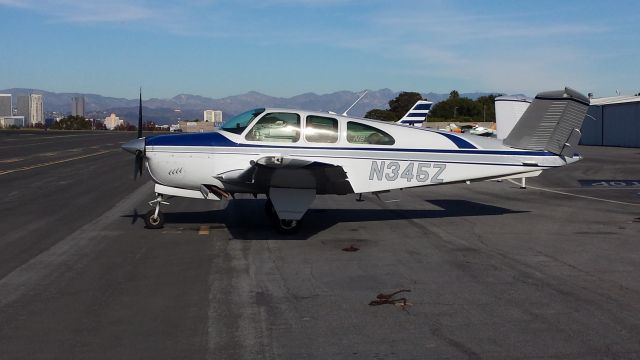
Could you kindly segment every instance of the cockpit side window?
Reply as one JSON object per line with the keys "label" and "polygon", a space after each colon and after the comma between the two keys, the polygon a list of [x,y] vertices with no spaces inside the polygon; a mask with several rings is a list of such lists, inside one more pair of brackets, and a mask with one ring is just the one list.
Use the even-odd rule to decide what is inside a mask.
{"label": "cockpit side window", "polygon": [[263,108],[247,111],[232,118],[224,122],[221,128],[223,130],[234,133],[240,135],[248,126],[255,118],[266,110]]}
{"label": "cockpit side window", "polygon": [[393,145],[395,142],[394,138],[385,132],[381,130],[371,126],[355,122],[348,121],[347,126],[347,140],[349,143],[360,144],[385,145]]}
{"label": "cockpit side window", "polygon": [[334,118],[312,115],[306,116],[305,135],[305,140],[309,142],[318,143],[337,143],[339,136],[338,120]]}
{"label": "cockpit side window", "polygon": [[298,141],[300,137],[300,116],[295,113],[275,112],[273,113],[268,113],[258,120],[246,135],[246,140],[251,141],[280,142],[289,143],[293,143]]}

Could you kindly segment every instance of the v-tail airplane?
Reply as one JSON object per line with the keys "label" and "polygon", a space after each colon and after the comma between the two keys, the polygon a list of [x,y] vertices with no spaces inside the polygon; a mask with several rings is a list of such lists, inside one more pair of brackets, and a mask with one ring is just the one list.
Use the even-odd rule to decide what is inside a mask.
{"label": "v-tail airplane", "polygon": [[170,197],[216,200],[230,199],[240,193],[267,195],[265,208],[277,231],[288,233],[298,230],[304,215],[318,195],[332,194],[341,195],[385,192],[389,190],[464,182],[537,176],[546,169],[564,166],[581,159],[575,150],[581,135],[580,129],[589,104],[587,97],[570,88],[539,93],[504,142],[496,139],[321,112],[275,108],[257,108],[228,119],[218,131],[143,137],[139,129],[138,138],[123,145],[123,149],[136,155],[135,173],[141,175],[145,164],[155,184],[155,200],[149,203],[154,207],[144,216],[146,228],[161,228],[165,222],[160,206]]}

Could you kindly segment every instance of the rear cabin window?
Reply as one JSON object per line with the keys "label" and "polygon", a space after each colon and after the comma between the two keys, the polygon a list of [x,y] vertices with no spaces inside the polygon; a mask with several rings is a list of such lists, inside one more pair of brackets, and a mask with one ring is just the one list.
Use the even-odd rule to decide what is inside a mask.
{"label": "rear cabin window", "polygon": [[338,120],[333,118],[327,117],[310,115],[306,117],[305,136],[305,140],[309,142],[318,143],[337,143],[339,136]]}
{"label": "rear cabin window", "polygon": [[276,112],[267,114],[256,122],[256,123],[246,136],[247,141],[257,141],[274,142],[293,143],[298,141],[300,137],[300,115],[293,113]]}
{"label": "rear cabin window", "polygon": [[371,126],[354,122],[347,122],[347,140],[349,143],[360,144],[385,145],[393,145],[396,141],[388,134],[381,130]]}

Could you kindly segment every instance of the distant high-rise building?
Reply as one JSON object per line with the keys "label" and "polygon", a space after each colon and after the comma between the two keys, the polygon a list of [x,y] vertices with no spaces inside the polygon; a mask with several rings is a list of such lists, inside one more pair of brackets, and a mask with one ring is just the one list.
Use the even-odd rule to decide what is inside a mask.
{"label": "distant high-rise building", "polygon": [[72,97],[71,110],[71,115],[74,116],[80,116],[84,117],[84,112],[85,100],[84,96],[80,96],[76,97]]}
{"label": "distant high-rise building", "polygon": [[0,117],[9,116],[13,116],[12,107],[12,95],[10,94],[0,94]]}
{"label": "distant high-rise building", "polygon": [[18,116],[24,116],[25,126],[32,126],[36,124],[44,124],[44,108],[42,104],[42,95],[38,94],[32,94],[30,95],[18,95],[18,98],[16,106],[18,110]]}
{"label": "distant high-rise building", "polygon": [[218,127],[221,125],[222,121],[222,111],[216,110],[205,110],[204,113],[204,122],[213,122],[214,126]]}
{"label": "distant high-rise building", "polygon": [[29,122],[31,110],[30,112],[30,96],[28,95],[18,95],[17,98],[17,102],[16,106],[17,110],[17,115],[19,116],[23,116],[25,120],[25,126],[29,126],[30,124]]}
{"label": "distant high-rise building", "polygon": [[29,95],[19,95],[17,98],[17,116],[24,116],[25,122],[25,126],[31,126],[35,124],[44,124],[44,120],[43,99],[42,95],[38,94],[33,94]]}
{"label": "distant high-rise building", "polygon": [[44,117],[43,100],[43,96],[40,94],[32,94],[30,97],[31,109],[30,120],[31,124],[40,124],[44,125]]}

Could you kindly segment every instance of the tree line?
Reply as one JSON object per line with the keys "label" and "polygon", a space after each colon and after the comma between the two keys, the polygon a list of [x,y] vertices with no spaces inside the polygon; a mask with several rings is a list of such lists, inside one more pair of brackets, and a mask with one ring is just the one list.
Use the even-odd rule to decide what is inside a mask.
{"label": "tree line", "polygon": [[[493,94],[482,96],[475,100],[465,97],[461,97],[458,91],[454,90],[450,92],[448,99],[434,104],[430,111],[428,121],[432,122],[439,121],[472,121],[476,122],[483,121],[495,121],[495,98],[503,94]],[[418,100],[429,100],[422,98],[422,95],[416,92],[401,92],[397,97],[389,101],[389,109],[372,109],[365,114],[365,118],[394,122],[400,120],[412,107]]]}
{"label": "tree line", "polygon": [[480,121],[495,122],[495,98],[503,94],[492,94],[480,97],[475,100],[465,97],[460,97],[458,91],[454,90],[449,93],[449,98],[434,105],[429,114],[430,121],[461,121],[478,122]]}

